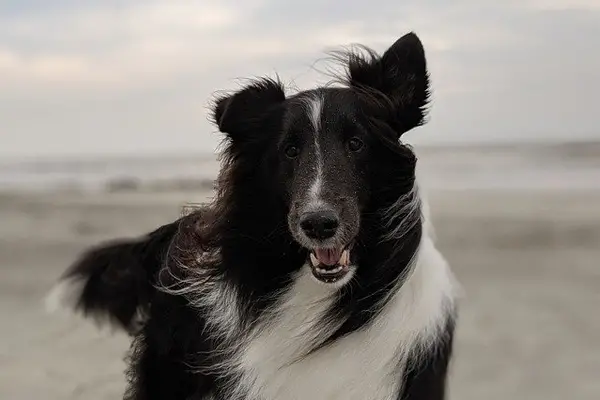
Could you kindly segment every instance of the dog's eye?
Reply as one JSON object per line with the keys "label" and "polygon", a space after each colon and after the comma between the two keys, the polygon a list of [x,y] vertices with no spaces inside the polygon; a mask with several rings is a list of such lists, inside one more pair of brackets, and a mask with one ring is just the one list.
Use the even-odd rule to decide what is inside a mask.
{"label": "dog's eye", "polygon": [[298,147],[294,145],[287,145],[284,151],[286,156],[289,158],[296,158],[300,153],[300,151]]}
{"label": "dog's eye", "polygon": [[356,152],[362,149],[363,145],[363,142],[359,139],[355,137],[352,137],[348,142],[348,147],[350,150],[351,151]]}

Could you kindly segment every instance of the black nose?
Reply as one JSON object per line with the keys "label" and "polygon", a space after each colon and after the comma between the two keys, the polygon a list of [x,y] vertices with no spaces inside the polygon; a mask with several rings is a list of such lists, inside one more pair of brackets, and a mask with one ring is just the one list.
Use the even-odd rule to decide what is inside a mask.
{"label": "black nose", "polygon": [[315,212],[310,212],[302,215],[300,221],[300,226],[308,238],[320,240],[328,239],[335,235],[336,232],[339,225],[338,219],[334,212],[330,211],[319,211]]}

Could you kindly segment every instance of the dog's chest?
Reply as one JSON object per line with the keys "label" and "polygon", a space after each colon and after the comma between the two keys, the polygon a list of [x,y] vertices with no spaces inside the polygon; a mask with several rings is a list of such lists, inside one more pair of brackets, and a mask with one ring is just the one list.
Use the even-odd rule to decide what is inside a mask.
{"label": "dog's chest", "polygon": [[402,372],[402,335],[396,331],[393,303],[373,323],[364,329],[353,333],[307,356],[303,356],[315,343],[331,334],[335,326],[326,323],[322,317],[329,308],[333,299],[325,296],[325,292],[311,281],[304,284],[300,281],[282,302],[273,317],[266,320],[257,333],[249,339],[236,362],[241,379],[238,388],[240,398],[268,400],[310,400],[387,400],[396,399],[400,388]]}
{"label": "dog's chest", "polygon": [[[262,360],[246,366],[242,378],[245,382],[244,395],[251,399],[259,398],[266,400],[284,399],[289,400],[311,399],[318,400],[387,400],[396,399],[401,381],[401,362],[394,348],[386,348],[383,342],[369,344],[364,336],[356,333],[356,337],[350,336],[329,348],[314,353],[308,357],[295,362],[292,357],[280,357],[263,353]],[[267,341],[253,345],[255,351],[260,347],[266,351]],[[280,347],[274,347],[273,350],[285,354]],[[285,361],[290,362],[286,366]]]}

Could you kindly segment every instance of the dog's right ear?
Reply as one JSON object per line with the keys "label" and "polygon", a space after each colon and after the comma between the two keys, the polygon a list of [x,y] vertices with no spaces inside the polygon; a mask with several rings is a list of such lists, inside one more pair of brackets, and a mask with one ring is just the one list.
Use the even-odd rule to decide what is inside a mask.
{"label": "dog's right ear", "polygon": [[226,133],[229,138],[233,141],[253,141],[259,139],[255,137],[256,132],[261,130],[261,125],[265,123],[267,115],[277,106],[283,103],[286,99],[283,85],[278,81],[268,78],[262,78],[245,87],[236,93],[222,97],[217,100],[213,109],[213,119],[221,132]]}
{"label": "dog's right ear", "polygon": [[367,57],[356,54],[351,54],[348,63],[348,82],[352,87],[373,90],[384,95],[392,106],[390,121],[397,130],[398,135],[424,123],[430,94],[429,79],[424,48],[419,38],[413,33],[408,33],[400,38],[380,56],[370,49]]}

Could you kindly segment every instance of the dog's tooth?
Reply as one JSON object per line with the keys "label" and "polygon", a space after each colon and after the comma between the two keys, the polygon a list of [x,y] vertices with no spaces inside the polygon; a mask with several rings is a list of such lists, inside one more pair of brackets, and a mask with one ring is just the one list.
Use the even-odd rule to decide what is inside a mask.
{"label": "dog's tooth", "polygon": [[311,262],[315,268],[316,267],[321,263],[319,261],[314,254],[314,253],[311,252],[310,254],[310,258]]}
{"label": "dog's tooth", "polygon": [[343,266],[347,266],[349,263],[349,252],[348,250],[344,250],[342,253],[341,258],[340,256],[339,264]]}

